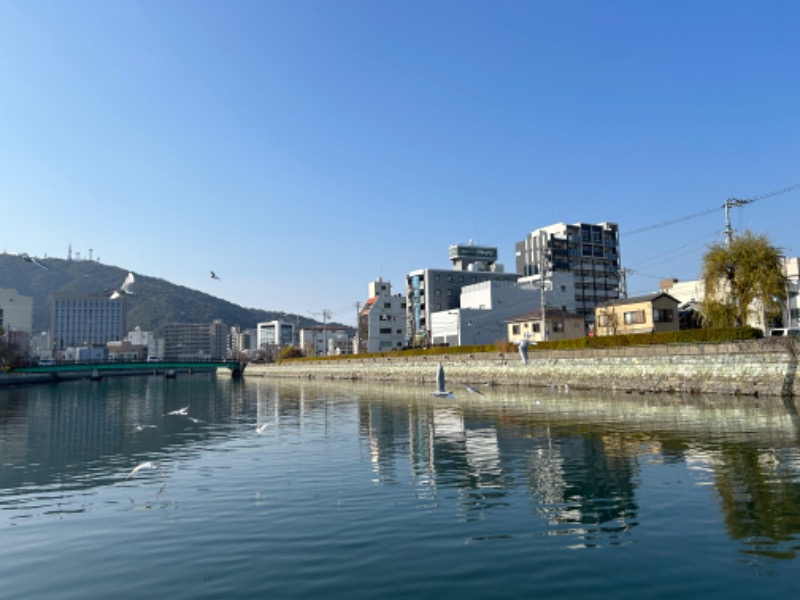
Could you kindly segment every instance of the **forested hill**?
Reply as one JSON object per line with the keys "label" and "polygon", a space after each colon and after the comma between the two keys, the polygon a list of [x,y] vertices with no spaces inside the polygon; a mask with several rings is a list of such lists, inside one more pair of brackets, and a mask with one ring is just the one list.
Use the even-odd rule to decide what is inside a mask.
{"label": "forested hill", "polygon": [[[322,324],[317,321],[294,314],[242,307],[208,294],[135,272],[134,295],[129,297],[128,330],[138,326],[145,331],[159,332],[163,325],[170,323],[210,323],[215,319],[220,319],[228,326],[238,325],[242,329],[255,327],[256,323],[278,319],[303,326]],[[15,289],[20,295],[33,297],[33,331],[44,331],[50,328],[52,296],[59,293],[109,293],[119,287],[127,275],[128,270],[89,260],[69,260],[52,258],[36,259],[48,268],[47,270],[16,255],[0,253],[0,288]]]}

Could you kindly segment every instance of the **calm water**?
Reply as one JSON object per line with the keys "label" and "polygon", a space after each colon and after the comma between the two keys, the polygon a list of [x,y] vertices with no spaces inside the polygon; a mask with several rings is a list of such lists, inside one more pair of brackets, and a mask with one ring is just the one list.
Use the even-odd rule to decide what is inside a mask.
{"label": "calm water", "polygon": [[[430,389],[412,386],[219,379],[207,374],[176,378],[134,377],[0,390],[0,590],[3,598],[531,598],[634,598],[795,596],[800,586],[800,425],[795,406],[778,400],[745,400],[540,392],[484,388],[485,396],[461,393],[454,401],[433,398]],[[125,478],[137,464],[148,461],[156,465]],[[166,414],[188,404],[188,416]]]}

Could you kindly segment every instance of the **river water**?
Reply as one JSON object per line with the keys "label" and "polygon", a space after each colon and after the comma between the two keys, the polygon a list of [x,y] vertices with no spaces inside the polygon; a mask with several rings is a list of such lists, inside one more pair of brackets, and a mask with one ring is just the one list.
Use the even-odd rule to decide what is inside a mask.
{"label": "river water", "polygon": [[[3,598],[530,598],[710,598],[795,596],[800,586],[800,421],[794,404],[775,399],[584,394],[557,389],[544,391],[481,387],[482,395],[457,391],[454,399],[435,398],[426,387],[371,383],[325,383],[188,375],[176,378],[130,377],[0,389],[0,593]],[[168,414],[188,405],[187,414]]]}

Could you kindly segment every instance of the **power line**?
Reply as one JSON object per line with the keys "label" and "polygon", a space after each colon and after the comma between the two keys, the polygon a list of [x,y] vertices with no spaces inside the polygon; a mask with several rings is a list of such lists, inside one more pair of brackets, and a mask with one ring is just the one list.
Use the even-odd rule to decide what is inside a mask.
{"label": "power line", "polygon": [[[680,223],[697,218],[705,216],[724,209],[726,213],[726,224],[727,222],[728,209],[732,206],[741,206],[763,199],[784,193],[800,189],[800,184],[796,184],[746,199],[728,199],[723,205],[707,209],[701,212],[669,220],[630,231],[625,231],[621,232],[628,236],[663,227]],[[728,224],[726,230],[727,233],[730,227]]]}

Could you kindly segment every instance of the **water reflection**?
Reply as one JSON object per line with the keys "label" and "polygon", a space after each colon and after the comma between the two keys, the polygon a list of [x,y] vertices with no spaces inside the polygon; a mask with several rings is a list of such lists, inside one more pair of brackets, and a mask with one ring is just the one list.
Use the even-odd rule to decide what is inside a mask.
{"label": "water reflection", "polygon": [[[654,500],[643,492],[670,466],[690,469],[696,485],[714,488],[727,532],[747,553],[775,559],[795,559],[800,531],[800,465],[797,406],[779,399],[612,395],[494,389],[485,395],[444,400],[431,397],[427,387],[256,380],[235,381],[197,375],[173,379],[135,377],[0,390],[0,509],[30,516],[45,504],[46,510],[81,511],[86,504],[85,496],[102,486],[117,484],[141,461],[154,460],[167,466],[195,456],[209,448],[263,432],[262,441],[274,449],[288,443],[357,444],[373,486],[410,486],[422,511],[453,505],[457,521],[473,524],[515,508],[524,493],[528,522],[515,522],[544,536],[563,536],[565,548],[583,548],[630,543],[638,528],[653,525],[642,521],[643,507]],[[167,482],[155,471],[142,477],[149,490],[148,505],[170,502]],[[186,404],[191,408],[186,416],[168,414]],[[511,529],[493,535],[513,535]]]}

